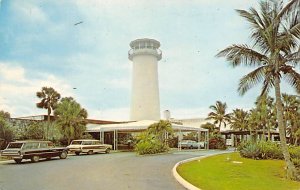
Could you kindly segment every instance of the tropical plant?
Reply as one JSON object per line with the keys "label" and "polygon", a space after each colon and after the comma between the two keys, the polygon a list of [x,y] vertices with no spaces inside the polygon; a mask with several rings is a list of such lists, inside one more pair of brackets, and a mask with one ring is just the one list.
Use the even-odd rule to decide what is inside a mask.
{"label": "tropical plant", "polygon": [[23,135],[24,135],[23,138],[28,139],[43,139],[45,131],[44,132],[44,127],[42,122],[38,121],[31,121],[27,127],[26,128]]}
{"label": "tropical plant", "polygon": [[138,154],[154,154],[168,151],[169,149],[167,138],[168,139],[173,136],[173,131],[171,123],[169,121],[161,120],[157,123],[153,123],[155,124],[150,125],[146,131],[141,133],[137,138],[136,142],[135,149]]}
{"label": "tropical plant", "polygon": [[209,131],[209,136],[213,136],[214,134],[218,133],[218,129],[215,124],[213,124],[209,122],[206,123],[201,125],[200,127],[206,129],[210,130]]}
{"label": "tropical plant", "polygon": [[300,107],[300,102],[297,96],[290,95],[283,93],[282,96],[284,111],[284,119],[286,126],[287,130],[287,134],[291,137],[289,139],[291,144],[297,144],[297,143],[299,137],[298,132],[300,128],[300,114],[298,111]]}
{"label": "tropical plant", "polygon": [[231,113],[231,118],[229,122],[231,128],[235,130],[242,131],[247,130],[248,128],[248,116],[249,118],[248,112],[243,110],[244,109],[234,109],[232,115]]}
{"label": "tropical plant", "polygon": [[270,133],[271,129],[274,129],[276,125],[277,127],[276,116],[276,111],[274,103],[274,99],[269,96],[268,97],[265,93],[257,98],[256,103],[255,101],[256,108],[255,108],[258,113],[258,117],[259,123],[258,128],[261,129],[262,129],[262,140],[266,141],[265,140],[265,136],[266,130],[267,127],[268,133],[268,139],[269,141],[271,136]]}
{"label": "tropical plant", "polygon": [[225,139],[223,139],[220,135],[216,134],[216,135],[210,137],[209,142],[209,149],[218,149],[225,150],[227,148],[225,143]]}
{"label": "tropical plant", "polygon": [[54,113],[57,118],[56,123],[59,127],[63,136],[67,140],[68,144],[70,143],[71,139],[76,139],[81,138],[83,134],[86,129],[86,119],[88,115],[87,111],[83,108],[81,108],[80,104],[75,101],[72,97],[68,97],[66,98],[62,98],[60,103],[58,104],[56,109],[55,109]]}
{"label": "tropical plant", "polygon": [[[61,97],[61,95],[55,90],[51,87],[42,87],[41,91],[36,92],[36,96],[41,99],[41,101],[37,103],[36,104],[36,105],[38,108],[47,109],[47,119],[49,126],[50,124],[50,115],[52,112],[56,107],[58,102]],[[49,127],[47,127],[46,138],[48,138],[48,135]]]}
{"label": "tropical plant", "polygon": [[169,137],[173,135],[174,132],[173,131],[172,126],[170,122],[165,120],[161,120],[157,123],[155,123],[149,126],[147,130],[149,134],[154,134],[159,141],[163,143],[166,143],[166,141]]}
{"label": "tropical plant", "polygon": [[286,178],[295,180],[299,179],[296,169],[291,160],[291,159],[286,142],[285,129],[283,118],[283,110],[280,85],[282,79],[286,79],[286,81],[298,91],[300,91],[300,74],[296,72],[294,66],[298,64],[300,59],[300,49],[299,45],[300,33],[300,16],[299,14],[300,0],[290,0],[285,6],[282,0],[274,1],[267,0],[260,2],[260,13],[254,8],[250,8],[249,11],[243,10],[236,10],[251,26],[251,37],[254,43],[253,45],[233,45],[221,51],[216,55],[219,57],[225,57],[231,64],[234,67],[241,65],[256,67],[256,69],[243,77],[240,81],[238,89],[241,95],[245,94],[248,90],[259,82],[263,82],[262,95],[269,92],[273,86],[275,89],[277,119],[280,135],[281,147],[285,159],[287,171]]}
{"label": "tropical plant", "polygon": [[210,107],[213,111],[208,114],[207,120],[213,120],[214,122],[214,124],[218,125],[218,130],[220,133],[222,123],[224,127],[226,127],[226,123],[230,121],[230,114],[228,114],[226,113],[227,105],[225,102],[223,104],[221,101],[217,101],[216,104],[217,105],[211,105]]}

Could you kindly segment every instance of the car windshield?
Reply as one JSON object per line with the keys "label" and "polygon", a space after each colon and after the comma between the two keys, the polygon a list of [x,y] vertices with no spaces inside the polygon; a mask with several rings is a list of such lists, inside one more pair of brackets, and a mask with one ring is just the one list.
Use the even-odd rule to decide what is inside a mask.
{"label": "car windshield", "polygon": [[83,142],[81,141],[72,141],[72,143],[70,144],[75,145],[79,145]]}
{"label": "car windshield", "polygon": [[7,148],[21,148],[23,144],[24,143],[10,143]]}

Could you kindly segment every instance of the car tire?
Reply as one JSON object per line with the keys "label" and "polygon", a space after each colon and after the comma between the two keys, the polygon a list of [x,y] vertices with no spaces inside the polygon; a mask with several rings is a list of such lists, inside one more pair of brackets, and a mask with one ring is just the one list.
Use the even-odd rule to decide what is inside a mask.
{"label": "car tire", "polygon": [[193,149],[193,146],[191,144],[190,149]]}
{"label": "car tire", "polygon": [[75,152],[76,155],[80,155],[80,152]]}
{"label": "car tire", "polygon": [[66,159],[67,157],[67,152],[66,151],[62,151],[62,152],[59,157],[61,158],[59,159]]}
{"label": "car tire", "polygon": [[35,155],[32,157],[31,156],[31,161],[34,162],[34,163],[39,161],[39,156]]}
{"label": "car tire", "polygon": [[20,164],[22,161],[22,159],[14,159],[14,161],[18,164]]}
{"label": "car tire", "polygon": [[93,150],[89,150],[87,153],[88,155],[92,155],[93,154]]}
{"label": "car tire", "polygon": [[110,152],[110,148],[107,148],[105,151],[106,154],[109,154]]}

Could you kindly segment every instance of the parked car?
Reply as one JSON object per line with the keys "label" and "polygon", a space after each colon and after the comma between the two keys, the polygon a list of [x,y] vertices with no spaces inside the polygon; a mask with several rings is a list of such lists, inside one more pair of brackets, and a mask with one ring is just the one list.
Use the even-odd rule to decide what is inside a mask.
{"label": "parked car", "polygon": [[94,153],[102,152],[109,153],[112,148],[112,145],[107,144],[103,144],[98,140],[82,139],[80,140],[73,140],[69,146],[67,146],[67,148],[70,153],[74,153],[77,155],[79,155],[81,153],[86,153],[89,155],[93,154]]}
{"label": "parked car", "polygon": [[181,140],[183,141],[179,142],[179,144],[181,147],[182,148],[192,148],[190,149],[197,148],[204,148],[205,144],[204,142],[198,142],[191,140]]}
{"label": "parked car", "polygon": [[1,151],[1,156],[3,156],[7,158],[12,159],[17,163],[21,163],[23,159],[31,159],[32,162],[38,162],[40,158],[45,158],[49,159],[53,157],[58,157],[62,159],[68,158],[67,157],[67,149],[65,148],[56,148],[54,147],[52,142],[48,141],[18,141],[14,142],[10,142],[6,148],[7,149],[5,149]]}

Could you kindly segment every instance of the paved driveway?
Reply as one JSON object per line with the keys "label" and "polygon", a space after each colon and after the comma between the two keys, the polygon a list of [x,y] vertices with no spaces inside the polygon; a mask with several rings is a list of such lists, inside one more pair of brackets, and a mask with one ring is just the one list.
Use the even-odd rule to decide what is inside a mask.
{"label": "paved driveway", "polygon": [[49,161],[42,161],[35,163],[25,162],[21,164],[15,164],[13,161],[0,163],[0,190],[67,190],[71,189],[74,190],[83,189],[88,190],[92,189],[115,190],[133,189],[142,190],[167,190],[184,189],[173,177],[171,171],[176,162],[185,159],[193,157],[219,153],[219,151],[199,151],[187,152],[183,151],[170,154],[150,156],[136,156],[135,153],[119,153],[87,155],[73,156],[69,156],[66,160],[53,159]]}

